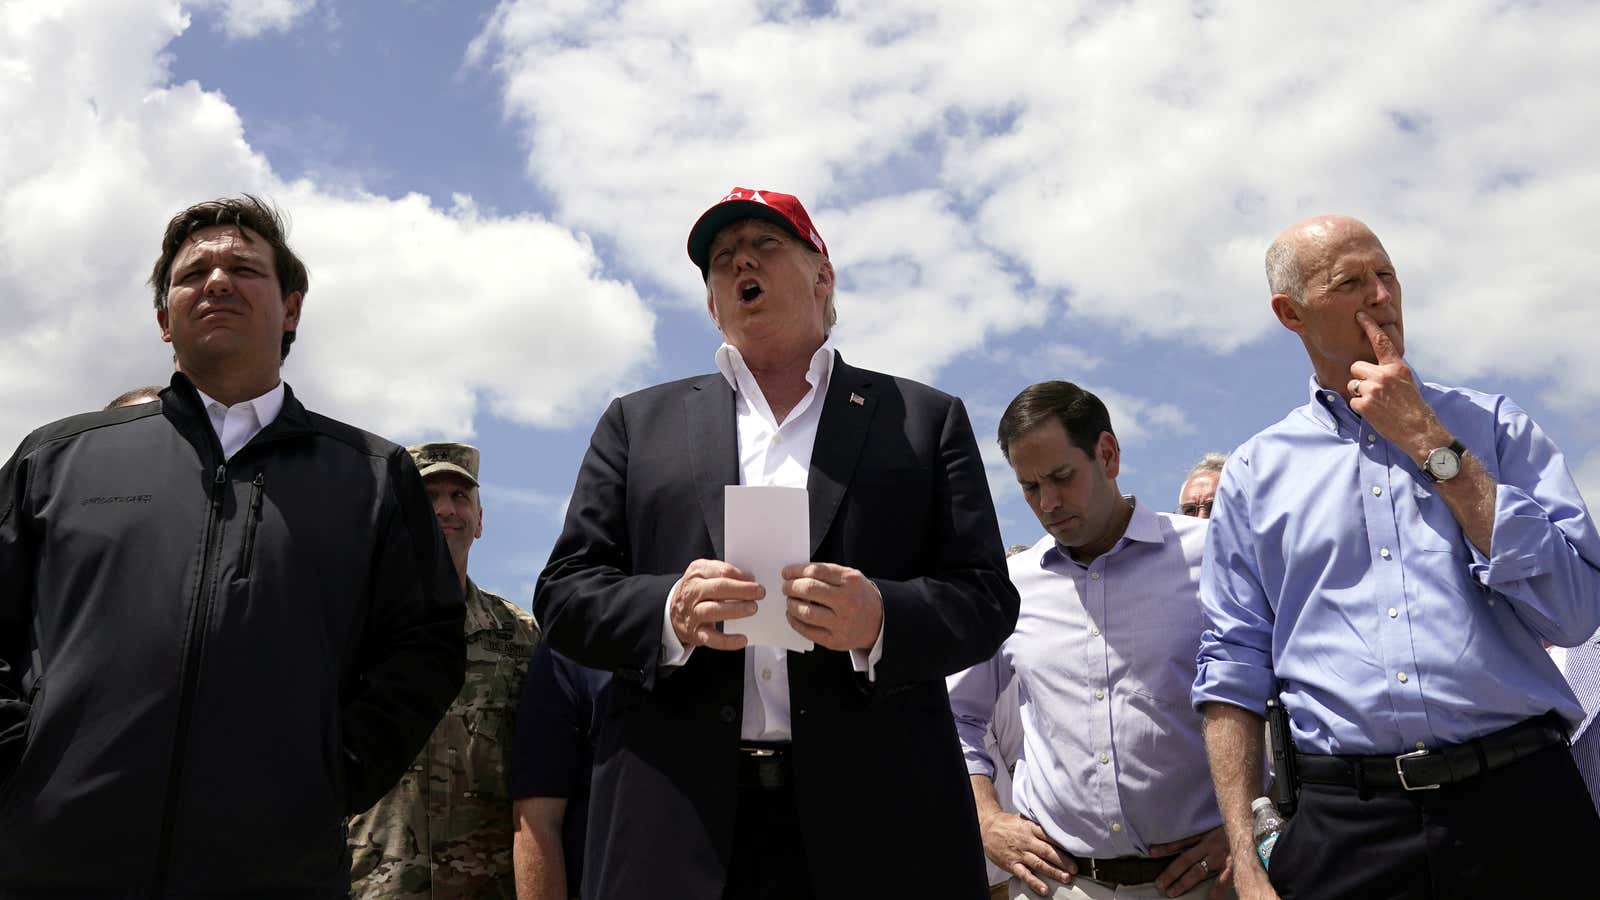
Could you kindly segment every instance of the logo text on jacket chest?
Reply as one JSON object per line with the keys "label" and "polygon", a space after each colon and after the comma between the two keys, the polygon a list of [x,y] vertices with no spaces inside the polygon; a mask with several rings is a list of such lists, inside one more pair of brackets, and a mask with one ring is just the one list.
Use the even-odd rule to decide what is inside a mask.
{"label": "logo text on jacket chest", "polygon": [[80,501],[80,506],[93,506],[113,504],[125,504],[132,503],[145,504],[153,501],[153,494],[137,494],[135,495],[121,495],[99,496],[86,498]]}

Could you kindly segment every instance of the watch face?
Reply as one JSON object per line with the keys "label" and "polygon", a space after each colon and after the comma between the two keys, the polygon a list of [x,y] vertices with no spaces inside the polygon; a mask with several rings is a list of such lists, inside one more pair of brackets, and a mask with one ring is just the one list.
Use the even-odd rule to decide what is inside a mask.
{"label": "watch face", "polygon": [[1426,462],[1427,469],[1438,480],[1447,480],[1456,476],[1460,469],[1460,456],[1449,447],[1434,449],[1429,455]]}

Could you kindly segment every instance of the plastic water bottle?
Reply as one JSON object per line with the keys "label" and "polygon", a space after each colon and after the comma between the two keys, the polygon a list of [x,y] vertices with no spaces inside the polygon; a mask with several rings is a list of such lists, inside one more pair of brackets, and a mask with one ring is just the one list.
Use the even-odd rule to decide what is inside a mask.
{"label": "plastic water bottle", "polygon": [[1269,868],[1271,854],[1285,824],[1284,819],[1279,815],[1270,798],[1264,796],[1256,799],[1250,804],[1254,819],[1253,838],[1263,869]]}

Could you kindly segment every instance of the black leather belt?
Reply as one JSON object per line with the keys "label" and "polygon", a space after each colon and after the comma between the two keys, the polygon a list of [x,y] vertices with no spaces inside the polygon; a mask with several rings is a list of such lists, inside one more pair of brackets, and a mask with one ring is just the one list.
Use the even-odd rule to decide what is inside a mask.
{"label": "black leather belt", "polygon": [[787,788],[792,780],[792,772],[789,742],[743,742],[739,749],[738,787],[742,789],[779,790]]}
{"label": "black leather belt", "polygon": [[1431,790],[1477,776],[1566,741],[1566,733],[1560,719],[1553,714],[1533,718],[1477,739],[1431,750],[1424,749],[1392,756],[1336,756],[1295,753],[1298,776],[1302,782],[1351,786],[1363,789]]}
{"label": "black leather belt", "polygon": [[1145,857],[1131,856],[1107,859],[1078,858],[1078,875],[1113,886],[1142,884],[1152,882],[1177,858],[1177,853],[1163,857]]}

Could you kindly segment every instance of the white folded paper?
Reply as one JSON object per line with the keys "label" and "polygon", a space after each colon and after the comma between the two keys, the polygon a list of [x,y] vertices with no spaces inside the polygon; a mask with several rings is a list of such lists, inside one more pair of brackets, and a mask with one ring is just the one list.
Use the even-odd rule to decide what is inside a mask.
{"label": "white folded paper", "polygon": [[765,598],[759,602],[755,616],[729,620],[724,623],[724,633],[746,635],[750,645],[763,645],[808,652],[815,646],[791,627],[786,616],[787,602],[782,590],[781,570],[787,565],[809,562],[809,517],[808,494],[804,488],[732,485],[725,489],[725,539],[726,561],[752,575],[765,589]]}

